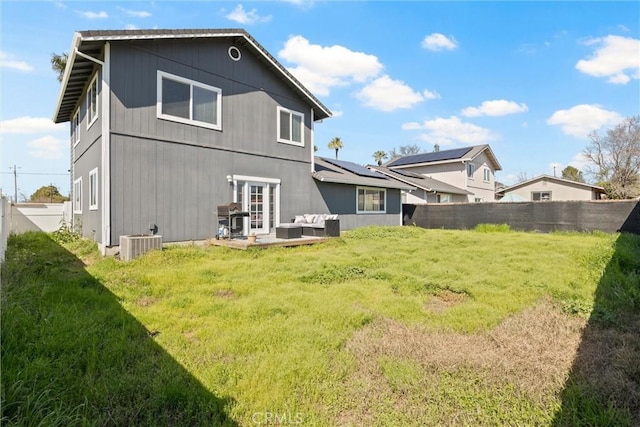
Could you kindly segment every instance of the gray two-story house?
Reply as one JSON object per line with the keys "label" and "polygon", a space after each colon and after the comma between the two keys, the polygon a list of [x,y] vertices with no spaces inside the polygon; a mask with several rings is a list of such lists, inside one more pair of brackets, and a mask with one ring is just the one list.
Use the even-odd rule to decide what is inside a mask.
{"label": "gray two-story house", "polygon": [[[71,147],[72,200],[75,226],[86,236],[95,239],[103,249],[118,245],[120,235],[159,233],[166,242],[202,240],[216,235],[216,206],[239,201],[250,215],[245,221],[244,233],[269,233],[279,224],[303,213],[339,213],[343,229],[372,224],[401,224],[400,185],[381,176],[364,186],[357,173],[342,171],[356,180],[324,180],[318,178],[314,156],[314,126],[316,122],[331,117],[331,112],[250,35],[241,29],[191,30],[121,30],[76,32],[73,38],[54,116],[55,123],[71,122]],[[371,209],[361,210],[357,199],[370,193],[386,199]]]}

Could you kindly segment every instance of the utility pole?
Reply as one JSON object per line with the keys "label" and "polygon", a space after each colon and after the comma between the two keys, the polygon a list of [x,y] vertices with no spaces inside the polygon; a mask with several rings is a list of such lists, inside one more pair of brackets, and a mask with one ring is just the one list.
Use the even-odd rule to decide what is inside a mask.
{"label": "utility pole", "polygon": [[17,176],[17,169],[21,169],[14,164],[13,168],[10,167],[10,169],[13,169],[14,179],[14,203],[17,203],[18,201],[18,195]]}

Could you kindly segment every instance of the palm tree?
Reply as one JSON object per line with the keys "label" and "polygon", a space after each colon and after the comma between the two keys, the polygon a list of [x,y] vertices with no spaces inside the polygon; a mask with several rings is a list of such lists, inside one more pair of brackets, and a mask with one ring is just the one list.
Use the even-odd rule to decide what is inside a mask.
{"label": "palm tree", "polygon": [[375,152],[374,153],[372,157],[375,159],[379,166],[381,166],[383,160],[388,158],[386,152],[379,150]]}
{"label": "palm tree", "polygon": [[338,158],[338,152],[342,147],[343,149],[343,143],[339,137],[335,137],[328,143],[328,148],[333,149],[335,149],[336,157],[336,161]]}
{"label": "palm tree", "polygon": [[63,77],[67,62],[68,58],[68,54],[64,53],[60,55],[53,53],[51,56],[51,65],[54,72],[57,73],[57,78],[60,83]]}

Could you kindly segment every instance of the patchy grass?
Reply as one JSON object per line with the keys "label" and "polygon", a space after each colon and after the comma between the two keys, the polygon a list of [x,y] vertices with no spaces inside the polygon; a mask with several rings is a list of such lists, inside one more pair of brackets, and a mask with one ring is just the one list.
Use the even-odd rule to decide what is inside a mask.
{"label": "patchy grass", "polygon": [[[106,407],[119,414],[120,420],[151,424],[153,418],[179,424],[188,415],[195,425],[204,420],[251,425],[267,413],[308,425],[551,424],[566,402],[573,398],[575,408],[588,405],[587,394],[597,415],[587,419],[629,422],[633,404],[624,399],[608,405],[600,383],[570,387],[564,381],[576,371],[574,360],[595,313],[620,325],[617,307],[621,304],[636,313],[635,286],[606,275],[629,274],[640,238],[631,236],[631,248],[616,246],[617,235],[506,233],[504,229],[468,231],[428,230],[412,227],[368,227],[317,246],[240,251],[217,247],[173,246],[127,263],[110,258],[100,259],[85,241],[65,241],[32,258],[47,238],[40,234],[12,237],[2,278],[2,357],[3,417],[13,422],[22,413],[39,422],[42,416],[25,401],[41,399],[68,424],[105,424]],[[600,283],[609,279],[616,302],[599,302]],[[20,340],[6,339],[5,327],[15,336],[28,331]],[[184,409],[181,403],[192,395],[200,396]],[[41,321],[48,314],[56,325]],[[636,354],[632,351],[624,356],[632,361]],[[144,393],[134,393],[129,381]],[[51,299],[48,289],[55,289],[56,297]]]}

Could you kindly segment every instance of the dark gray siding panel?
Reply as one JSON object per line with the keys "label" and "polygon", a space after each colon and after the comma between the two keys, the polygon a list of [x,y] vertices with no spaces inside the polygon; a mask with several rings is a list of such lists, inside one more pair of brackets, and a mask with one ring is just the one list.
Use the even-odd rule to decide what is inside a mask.
{"label": "dark gray siding panel", "polygon": [[[74,173],[73,182],[82,176],[82,214],[74,214],[74,221],[76,225],[81,228],[83,236],[90,238],[101,244],[102,239],[101,226],[101,208],[102,210],[101,189],[101,139],[99,139],[85,149],[81,155],[75,159],[74,166]],[[89,205],[90,177],[90,173],[94,168],[98,168],[98,210],[90,210]]]}
{"label": "dark gray siding panel", "polygon": [[[243,55],[240,61],[232,61],[226,52],[231,43],[226,40],[165,41],[141,41],[112,44],[111,55],[112,62],[111,85],[113,95],[111,100],[112,118],[111,128],[114,133],[203,146],[309,162],[311,129],[310,107],[300,100],[292,90],[269,70],[246,48],[240,47]],[[214,86],[222,89],[222,130],[219,131],[157,118],[156,106],[157,98],[157,74],[158,70]],[[305,117],[305,148],[277,143],[277,109],[278,105],[303,113]]]}
{"label": "dark gray siding panel", "polygon": [[214,237],[217,229],[215,212],[218,205],[232,202],[234,188],[227,181],[226,175],[240,175],[281,179],[281,221],[288,222],[293,215],[305,212],[310,205],[312,180],[308,163],[271,158],[267,160],[260,156],[235,153],[196,146],[116,135],[112,135],[112,174],[111,178],[112,202],[111,208],[112,224],[112,242],[117,244],[120,235],[148,233],[150,224],[156,224],[164,242],[198,240]]}
{"label": "dark gray siding panel", "polygon": [[384,214],[357,214],[356,195],[356,185],[350,185],[320,182],[314,180],[315,194],[312,203],[312,210],[304,213],[329,213],[338,214],[341,222],[341,229],[345,230],[372,225],[401,225],[401,194],[400,190],[394,189],[387,189],[387,212]]}

